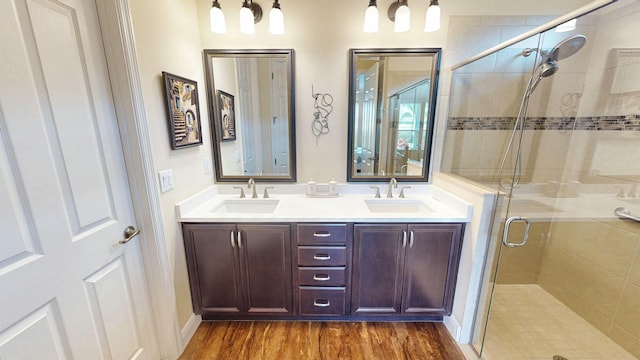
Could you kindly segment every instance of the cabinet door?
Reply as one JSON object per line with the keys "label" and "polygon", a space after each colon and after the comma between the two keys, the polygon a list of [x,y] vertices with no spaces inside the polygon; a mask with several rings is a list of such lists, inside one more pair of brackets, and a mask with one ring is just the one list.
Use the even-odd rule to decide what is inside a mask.
{"label": "cabinet door", "polygon": [[416,313],[428,313],[434,315],[450,315],[457,274],[462,228],[462,224],[429,224],[427,225],[409,225],[409,244],[407,250],[404,278],[404,286],[402,312],[407,314]]}
{"label": "cabinet door", "polygon": [[354,247],[352,293],[352,313],[357,315],[378,314],[395,314],[400,312],[402,281],[402,270],[404,265],[406,228],[406,224],[386,224],[382,225],[356,224],[354,228]]}
{"label": "cabinet door", "polygon": [[218,313],[241,313],[242,303],[239,256],[235,248],[235,239],[231,239],[235,234],[235,224],[184,224],[183,229],[193,304],[195,313],[199,314]]}
{"label": "cabinet door", "polygon": [[238,225],[239,234],[238,243],[240,248],[242,275],[244,291],[245,311],[251,313],[288,314],[292,313],[291,249],[290,238],[290,225]]}

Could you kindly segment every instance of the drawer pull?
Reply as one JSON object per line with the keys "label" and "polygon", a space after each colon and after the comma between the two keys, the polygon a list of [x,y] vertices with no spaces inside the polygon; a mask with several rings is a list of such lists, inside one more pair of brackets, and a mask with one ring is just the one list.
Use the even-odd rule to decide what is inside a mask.
{"label": "drawer pull", "polygon": [[323,231],[321,232],[314,232],[313,236],[316,237],[326,238],[327,237],[331,237],[331,233],[329,232]]}
{"label": "drawer pull", "polygon": [[314,306],[319,307],[328,307],[331,305],[329,300],[323,299],[319,300],[314,300]]}
{"label": "drawer pull", "polygon": [[313,276],[313,280],[318,281],[327,281],[331,280],[331,276],[327,274],[316,274]]}
{"label": "drawer pull", "polygon": [[331,256],[328,254],[314,254],[314,255],[313,259],[316,260],[326,261],[331,259]]}

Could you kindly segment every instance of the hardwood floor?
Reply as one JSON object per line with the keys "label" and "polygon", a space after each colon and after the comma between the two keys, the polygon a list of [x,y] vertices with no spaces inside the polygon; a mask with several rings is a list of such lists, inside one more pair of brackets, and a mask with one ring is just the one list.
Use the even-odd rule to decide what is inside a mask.
{"label": "hardwood floor", "polygon": [[442,323],[345,322],[327,322],[239,321],[203,321],[179,360],[231,359],[320,360],[365,360],[421,359],[464,360],[463,355]]}

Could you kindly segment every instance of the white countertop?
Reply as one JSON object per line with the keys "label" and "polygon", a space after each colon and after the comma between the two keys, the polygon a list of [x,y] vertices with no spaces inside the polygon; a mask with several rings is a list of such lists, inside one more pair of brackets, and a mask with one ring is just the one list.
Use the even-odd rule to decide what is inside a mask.
{"label": "white countertop", "polygon": [[[262,199],[262,184],[257,187],[261,198],[255,199],[248,198],[239,199],[238,193],[229,186],[213,186],[176,205],[177,216],[180,222],[235,222],[342,222],[427,223],[436,223],[467,222],[471,220],[472,206],[453,195],[433,185],[412,185],[411,192],[407,191],[406,199],[393,198],[398,202],[410,202],[421,201],[427,207],[427,211],[413,212],[371,212],[364,200],[379,200],[384,201],[388,199],[375,199],[367,185],[340,185],[341,195],[331,198],[311,198],[294,190],[304,190],[304,187],[297,185],[275,185],[275,189],[270,190],[270,199]],[[265,213],[238,212],[230,213],[211,211],[227,200],[246,201],[260,201],[277,200],[278,204],[273,212]],[[379,185],[383,191],[385,186]]]}

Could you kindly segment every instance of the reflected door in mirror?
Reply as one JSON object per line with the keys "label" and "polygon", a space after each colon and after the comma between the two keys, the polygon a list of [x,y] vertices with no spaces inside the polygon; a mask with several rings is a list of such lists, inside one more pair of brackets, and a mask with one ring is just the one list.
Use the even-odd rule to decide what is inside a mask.
{"label": "reflected door in mirror", "polygon": [[[245,181],[250,178],[273,181],[295,181],[295,145],[293,101],[293,63],[292,50],[205,50],[212,129],[213,148],[216,161],[216,177],[218,181]],[[220,111],[215,101],[211,101],[215,94],[223,92],[235,100],[233,105],[235,138],[225,138],[221,130]]]}

